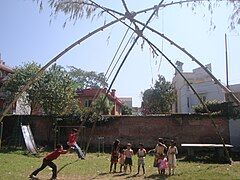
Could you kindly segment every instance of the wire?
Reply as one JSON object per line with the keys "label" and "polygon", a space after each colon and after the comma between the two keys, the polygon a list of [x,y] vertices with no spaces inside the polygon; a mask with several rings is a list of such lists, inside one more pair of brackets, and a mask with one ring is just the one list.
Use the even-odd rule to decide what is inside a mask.
{"label": "wire", "polygon": [[118,59],[114,65],[114,66],[109,75],[107,79],[108,81],[113,72],[115,68],[123,54],[131,40],[134,34],[134,32],[133,32],[125,46],[120,55]]}
{"label": "wire", "polygon": [[[109,71],[111,66],[112,66],[113,62],[115,59],[118,53],[118,52],[120,49],[122,45],[122,44],[126,37],[129,30],[129,28],[128,28],[123,37],[121,43],[120,43],[118,48],[113,58],[112,59],[110,64],[105,74],[105,77],[107,75],[108,71]],[[130,25],[131,27],[131,24]]]}

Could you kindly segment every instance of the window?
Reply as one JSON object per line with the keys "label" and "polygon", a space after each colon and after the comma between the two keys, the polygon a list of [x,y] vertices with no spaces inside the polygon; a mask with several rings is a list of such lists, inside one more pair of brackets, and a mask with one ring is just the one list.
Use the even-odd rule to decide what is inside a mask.
{"label": "window", "polygon": [[90,107],[92,102],[92,100],[85,100],[84,106],[86,107]]}

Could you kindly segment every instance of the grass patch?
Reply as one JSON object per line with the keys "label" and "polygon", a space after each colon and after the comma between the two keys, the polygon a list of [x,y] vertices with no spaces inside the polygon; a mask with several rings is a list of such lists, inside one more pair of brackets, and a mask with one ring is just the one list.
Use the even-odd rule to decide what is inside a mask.
{"label": "grass patch", "polygon": [[[63,180],[80,179],[149,179],[194,179],[239,179],[240,175],[240,163],[234,163],[233,165],[223,164],[213,164],[207,163],[189,162],[179,161],[178,166],[176,170],[176,175],[168,177],[166,176],[158,176],[156,168],[152,167],[153,160],[153,156],[147,156],[145,160],[146,164],[146,174],[144,177],[141,172],[140,175],[136,175],[137,169],[137,159],[134,155],[133,162],[133,171],[131,174],[113,173],[109,174],[109,168],[110,154],[103,154],[93,153],[87,154],[86,160],[77,160],[77,155],[74,153],[70,153],[72,154],[61,155],[58,159],[54,161],[57,165],[59,171],[58,178]],[[46,153],[42,153],[37,157],[31,155],[27,155],[22,151],[12,151],[8,152],[0,152],[0,172],[1,176],[0,179],[5,179],[12,180],[27,179],[28,175],[34,170],[41,165],[42,159]],[[51,169],[46,168],[41,172],[39,173],[37,177],[42,180],[50,179],[51,175]],[[117,171],[119,171],[119,165],[118,167]]]}

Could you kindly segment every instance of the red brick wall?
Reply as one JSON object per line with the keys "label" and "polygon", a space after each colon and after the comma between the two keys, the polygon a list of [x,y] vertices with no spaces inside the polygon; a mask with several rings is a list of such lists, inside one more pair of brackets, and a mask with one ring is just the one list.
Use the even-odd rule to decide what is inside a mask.
{"label": "red brick wall", "polygon": [[[92,137],[90,147],[98,147],[98,137],[104,137],[104,143],[106,147],[110,147],[115,138],[119,139],[123,145],[128,142],[132,143],[135,148],[140,142],[144,143],[145,147],[150,148],[154,147],[159,137],[162,137],[169,140],[174,138],[178,144],[185,143],[221,143],[216,133],[211,121],[208,116],[192,115],[173,115],[171,116],[113,116],[113,119],[100,126],[97,126]],[[24,124],[30,124],[34,137],[35,141],[40,144],[44,142],[53,144],[54,137],[53,126],[53,118],[42,116],[24,116],[20,117],[16,116],[9,116],[4,118],[4,124],[3,139],[7,139],[13,131],[14,124],[19,120]],[[223,117],[214,117],[213,119],[219,128],[221,134],[225,140],[226,143],[229,143],[229,129],[228,120]],[[84,134],[84,138],[80,139],[81,143],[86,144],[90,134],[91,128],[85,128]]]}
{"label": "red brick wall", "polygon": [[[183,143],[221,143],[218,137],[210,119],[206,116],[191,116],[185,115],[181,116],[148,116],[144,117],[140,116],[124,116],[114,117],[116,119],[104,125],[96,127],[92,143],[94,144],[97,143],[99,136],[103,136],[105,140],[105,145],[110,145],[116,137],[120,140],[123,145],[129,142],[133,144],[133,146],[137,146],[140,142],[144,143],[146,147],[154,147],[159,137],[162,137],[168,140],[172,139],[176,140],[178,144]],[[222,117],[216,117],[212,119],[214,120],[218,126],[221,134],[227,143],[229,143],[229,135],[228,120]]]}

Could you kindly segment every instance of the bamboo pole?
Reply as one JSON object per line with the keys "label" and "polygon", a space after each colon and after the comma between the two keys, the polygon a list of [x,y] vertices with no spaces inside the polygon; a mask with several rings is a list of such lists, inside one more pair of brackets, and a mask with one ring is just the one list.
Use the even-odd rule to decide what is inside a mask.
{"label": "bamboo pole", "polygon": [[11,103],[9,104],[3,112],[0,117],[0,123],[7,114],[10,110],[12,106],[12,104],[16,103],[17,100],[21,97],[22,93],[26,91],[30,86],[32,84],[36,81],[38,77],[42,75],[45,70],[52,64],[55,62],[61,57],[77,45],[79,44],[90,37],[99,32],[104,30],[106,28],[124,19],[125,18],[120,18],[120,19],[112,21],[111,22],[100,27],[93,31],[76,41],[65,49],[52,59],[37,72],[35,76],[34,76],[29,80],[26,83],[21,89],[19,93],[16,95],[15,96]]}
{"label": "bamboo pole", "polygon": [[[222,137],[216,124],[211,115],[211,113],[204,102],[200,97],[193,87],[185,77],[177,68],[163,52],[152,43],[145,37],[141,34],[141,37],[148,42],[148,43],[151,48],[153,47],[164,56],[167,61],[168,59],[168,61],[180,74],[190,87],[193,91],[204,108],[207,112],[212,123],[219,138],[223,145],[223,147],[224,149],[230,164],[231,164],[232,160],[231,159],[228,151],[225,144],[223,137]],[[126,22],[120,21],[129,28],[133,30],[138,36],[138,38],[140,37],[139,32],[138,30],[134,29],[125,23]],[[141,24],[145,27],[142,29],[147,28],[149,29],[147,23],[145,24],[141,22]],[[115,18],[118,19],[116,16],[111,13],[110,13],[107,11],[105,11]],[[193,56],[191,54],[186,51],[192,58]],[[157,8],[153,11],[155,12],[155,11]],[[172,43],[174,43],[173,40]],[[95,128],[95,127],[96,126],[92,127]],[[176,43],[175,44],[178,46]],[[199,63],[201,64],[200,61]],[[91,1],[93,0],[89,0]]]}
{"label": "bamboo pole", "polygon": [[[135,39],[133,43],[129,49],[120,65],[116,72],[114,77],[107,91],[107,93],[106,93],[102,102],[104,102],[106,99],[107,95],[110,91],[114,82],[115,82],[117,76],[125,62],[130,53],[135,45],[139,38],[140,37],[142,36],[142,33],[146,27],[145,26],[141,29],[143,30],[138,30],[140,29],[136,26],[137,28],[135,29],[138,29],[133,31],[136,32],[138,36]],[[87,153],[92,137],[94,131],[96,126],[97,120],[98,119],[95,119],[90,133],[88,142],[86,148],[86,153]],[[109,13],[109,11],[105,9],[98,4],[91,0],[88,0],[93,3],[100,8]],[[147,21],[146,24],[148,24],[153,17],[156,11],[156,8],[154,11]],[[162,0],[159,4],[160,4],[164,1]],[[129,25],[127,26],[132,29]],[[116,19],[118,19],[117,16]]]}
{"label": "bamboo pole", "polygon": [[[169,38],[167,37],[163,34],[152,28],[148,26],[146,26],[148,29],[160,36],[169,42],[170,44],[174,46],[180,50],[185,54],[188,56],[201,67],[202,67],[205,72],[213,79],[215,83],[219,85],[225,92],[229,93],[230,97],[231,96],[235,103],[238,103],[236,104],[240,105],[240,100],[233,94],[231,90],[224,86],[210,71],[199,61],[191,54],[184,48],[179,45]],[[135,19],[134,19],[136,22],[142,25],[144,25],[145,24],[141,22]]]}

